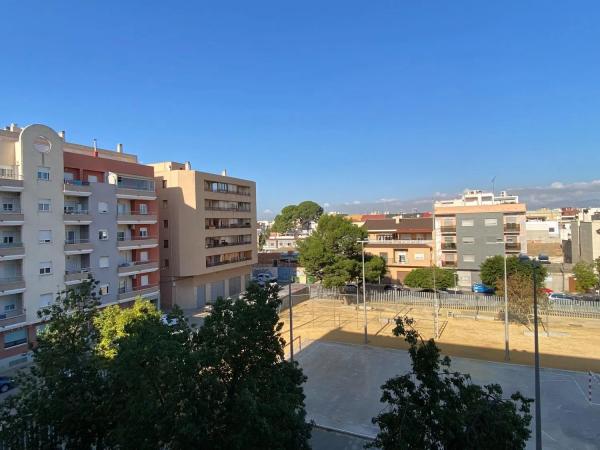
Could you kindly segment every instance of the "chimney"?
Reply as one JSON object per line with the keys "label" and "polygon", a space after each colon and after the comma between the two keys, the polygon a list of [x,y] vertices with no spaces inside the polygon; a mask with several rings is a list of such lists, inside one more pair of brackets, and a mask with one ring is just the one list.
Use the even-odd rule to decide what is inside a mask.
{"label": "chimney", "polygon": [[66,137],[66,132],[63,130],[58,133],[60,137],[61,137],[64,141]]}
{"label": "chimney", "polygon": [[186,161],[184,166],[185,168],[185,170],[191,170],[191,165],[190,161]]}
{"label": "chimney", "polygon": [[95,137],[93,140],[94,157],[96,157],[96,159],[99,155],[97,149],[97,140]]}
{"label": "chimney", "polygon": [[119,153],[123,153],[123,145],[122,143],[118,143],[117,146],[117,152]]}
{"label": "chimney", "polygon": [[221,173],[222,176],[227,176],[227,171],[225,168]]}
{"label": "chimney", "polygon": [[18,131],[18,125],[15,123],[11,123],[10,126],[10,131]]}

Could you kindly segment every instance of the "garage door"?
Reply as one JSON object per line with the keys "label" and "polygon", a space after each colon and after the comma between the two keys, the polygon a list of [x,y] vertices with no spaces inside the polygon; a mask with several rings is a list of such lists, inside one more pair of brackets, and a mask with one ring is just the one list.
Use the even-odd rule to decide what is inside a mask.
{"label": "garage door", "polygon": [[237,277],[233,277],[229,279],[229,296],[233,297],[239,295],[241,291],[241,279],[238,275]]}
{"label": "garage door", "polygon": [[220,297],[224,298],[225,296],[225,281],[223,280],[221,281],[215,282],[211,284],[211,299],[213,302],[217,300],[216,299]]}

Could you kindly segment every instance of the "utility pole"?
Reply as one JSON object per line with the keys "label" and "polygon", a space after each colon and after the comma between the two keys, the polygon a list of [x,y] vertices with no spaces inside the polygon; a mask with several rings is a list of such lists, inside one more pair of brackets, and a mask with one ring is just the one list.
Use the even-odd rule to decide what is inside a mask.
{"label": "utility pole", "polygon": [[288,285],[289,289],[288,291],[289,305],[289,311],[290,333],[290,359],[293,363],[294,355],[294,349],[293,326],[293,320],[292,291],[291,284],[292,286],[292,281],[291,278]]}
{"label": "utility pole", "polygon": [[509,338],[509,331],[508,308],[508,300],[507,267],[507,263],[506,242],[503,238],[502,241],[497,241],[503,245],[504,267],[504,318],[505,348],[505,361],[510,361]]}
{"label": "utility pole", "polygon": [[541,419],[541,404],[540,381],[540,370],[539,347],[538,324],[538,312],[537,295],[536,264],[532,264],[533,281],[534,311],[534,339],[535,373],[535,402],[536,436],[536,449],[541,450],[542,448]]}
{"label": "utility pole", "polygon": [[[439,308],[437,291],[436,286],[436,277],[435,272],[436,268],[435,255],[434,251],[434,260],[431,261],[433,265],[432,266],[433,287],[434,293],[433,292],[434,297],[434,335],[436,339],[439,338]],[[435,210],[435,202],[433,205],[433,233],[435,234],[436,227]]]}
{"label": "utility pole", "polygon": [[365,270],[365,263],[364,244],[369,242],[367,240],[360,240],[361,245],[362,259],[362,276],[363,298],[364,322],[364,343],[367,344],[368,342],[367,317],[366,298],[366,293]]}

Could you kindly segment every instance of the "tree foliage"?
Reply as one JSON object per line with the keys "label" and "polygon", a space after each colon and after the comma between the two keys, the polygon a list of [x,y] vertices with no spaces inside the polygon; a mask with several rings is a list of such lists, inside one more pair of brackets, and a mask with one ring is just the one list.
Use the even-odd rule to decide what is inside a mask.
{"label": "tree foliage", "polygon": [[403,336],[408,344],[412,370],[408,373],[388,380],[382,387],[383,393],[380,401],[387,404],[386,410],[372,420],[380,429],[376,439],[370,446],[386,450],[417,449],[524,449],[530,434],[529,426],[531,421],[530,406],[531,401],[517,391],[508,399],[504,398],[501,386],[497,384],[480,386],[472,383],[469,375],[450,371],[450,358],[441,356],[439,349],[432,338],[425,342],[413,327],[413,320],[408,318],[398,318],[393,333],[397,336]]}
{"label": "tree foliage", "polygon": [[[362,253],[360,241],[366,239],[367,235],[365,230],[356,226],[342,216],[330,215],[323,215],[319,220],[317,228],[312,235],[298,243],[299,261],[307,273],[323,283],[325,287],[341,286],[362,276]],[[385,275],[387,269],[385,262],[381,257],[365,254],[365,279],[370,282],[377,282],[379,278]]]}
{"label": "tree foliage", "polygon": [[0,408],[0,440],[9,448],[39,449],[58,448],[139,449],[169,448],[258,449],[266,448],[307,449],[311,426],[306,423],[302,384],[306,380],[297,364],[285,361],[277,313],[279,302],[276,286],[262,289],[252,285],[242,300],[218,300],[201,330],[192,330],[178,310],[174,315],[174,322],[168,325],[161,321],[160,314],[151,303],[138,299],[131,309],[111,308],[99,309],[93,282],[84,284],[81,289],[64,291],[44,314],[49,320],[47,328],[40,336],[31,372],[20,375],[20,391],[3,402]]}
{"label": "tree foliage", "polygon": [[[533,312],[533,305],[534,301],[533,292],[533,281],[531,276],[517,272],[508,276],[508,302],[509,320],[518,322],[526,325],[530,325]],[[548,307],[548,299],[547,295],[543,290],[543,285],[538,278],[537,284],[538,314],[543,313]],[[500,278],[496,284],[496,288],[497,292],[504,293],[504,279]]]}
{"label": "tree foliage", "polygon": [[598,277],[594,271],[595,267],[594,264],[592,264],[581,261],[577,263],[573,266],[573,273],[575,277],[576,284],[576,288],[578,292],[586,292],[591,289],[598,285]]}
{"label": "tree foliage", "polygon": [[415,288],[423,288],[430,289],[434,288],[434,270],[435,272],[435,289],[446,289],[455,286],[456,281],[455,278],[455,271],[448,269],[439,268],[437,266],[433,268],[427,267],[414,269],[408,273],[404,280],[404,285]]}
{"label": "tree foliage", "polygon": [[[483,283],[488,286],[492,287],[497,286],[498,280],[504,279],[504,256],[500,255],[496,255],[485,260],[480,267],[480,276]],[[517,256],[510,256],[506,258],[507,276],[515,274],[519,274],[531,277],[533,268],[531,264],[520,260]],[[543,265],[538,264],[535,269],[538,282],[543,283],[547,275],[547,269]]]}
{"label": "tree foliage", "polygon": [[272,227],[272,231],[280,233],[285,233],[302,230],[303,229],[308,229],[310,222],[317,221],[323,213],[323,207],[312,201],[304,201],[297,205],[289,205],[284,207],[280,213],[276,216]]}

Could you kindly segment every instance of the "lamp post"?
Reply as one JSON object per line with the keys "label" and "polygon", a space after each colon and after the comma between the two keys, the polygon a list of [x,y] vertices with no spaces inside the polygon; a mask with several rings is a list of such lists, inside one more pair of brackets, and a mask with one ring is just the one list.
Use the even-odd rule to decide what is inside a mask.
{"label": "lamp post", "polygon": [[368,343],[367,324],[367,319],[366,298],[366,294],[365,271],[365,261],[364,244],[370,242],[367,240],[358,240],[361,244],[362,262],[362,276],[363,298],[364,322],[364,343],[366,344]]}
{"label": "lamp post", "polygon": [[497,242],[503,244],[504,270],[504,317],[505,347],[505,361],[510,361],[509,338],[509,331],[508,308],[508,295],[507,272],[507,264],[506,241],[499,238]]}
{"label": "lamp post", "polygon": [[534,369],[535,373],[535,410],[536,432],[536,449],[541,450],[542,448],[541,421],[541,413],[540,372],[539,349],[538,322],[537,288],[537,278],[536,271],[539,266],[539,262],[535,260],[531,260],[527,255],[520,255],[519,260],[530,265],[532,269],[533,289],[534,322],[534,357],[535,365]]}

